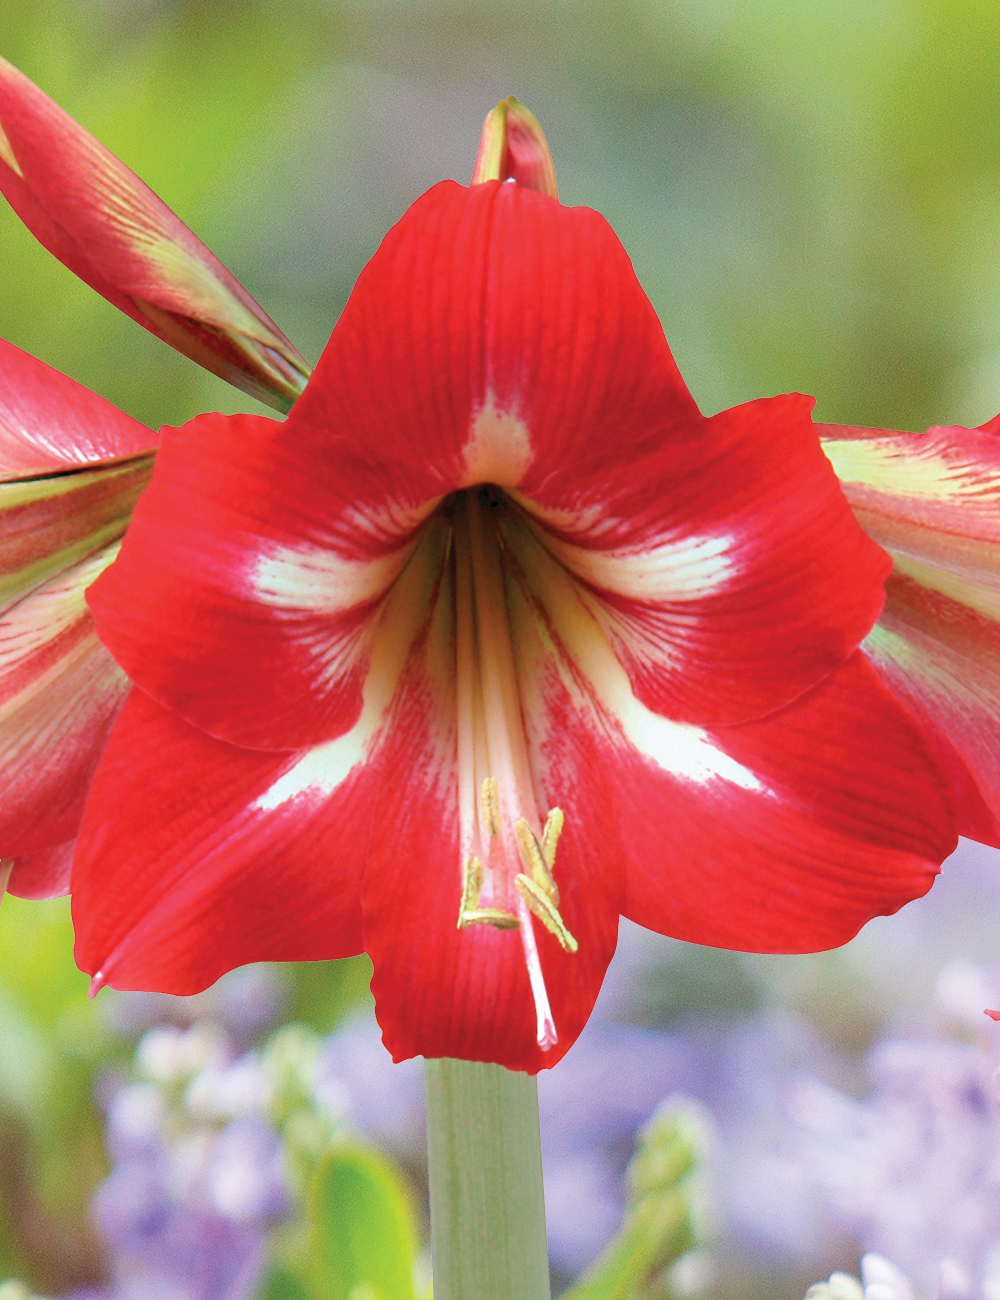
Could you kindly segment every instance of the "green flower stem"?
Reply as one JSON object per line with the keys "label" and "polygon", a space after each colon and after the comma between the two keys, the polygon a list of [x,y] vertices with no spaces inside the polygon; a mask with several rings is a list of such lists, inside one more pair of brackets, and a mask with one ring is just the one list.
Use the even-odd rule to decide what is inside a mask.
{"label": "green flower stem", "polygon": [[550,1300],[536,1079],[496,1065],[450,1059],[427,1060],[425,1064],[434,1292],[434,1300]]}

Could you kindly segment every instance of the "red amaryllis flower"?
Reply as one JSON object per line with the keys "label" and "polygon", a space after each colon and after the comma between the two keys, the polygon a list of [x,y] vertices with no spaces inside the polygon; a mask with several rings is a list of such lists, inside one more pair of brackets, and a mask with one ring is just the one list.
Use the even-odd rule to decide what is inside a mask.
{"label": "red amaryllis flower", "polygon": [[614,948],[619,913],[690,940],[743,948],[799,951],[844,942],[863,921],[923,891],[954,842],[946,789],[920,732],[854,651],[879,612],[887,561],[852,519],[798,396],[759,402],[705,420],[691,401],[625,255],[603,220],[512,184],[443,184],[415,204],[364,272],[311,382],[287,421],[212,416],[164,437],[155,473],[116,564],[90,592],[101,638],[138,686],[117,724],[90,797],[73,884],[80,963],[115,985],[193,991],[244,960],[371,953],[379,1018],[392,1053],[483,1057],[528,1070],[553,1062],[582,1028]]}
{"label": "red amaryllis flower", "polygon": [[[92,596],[100,634],[136,685],[116,725],[92,789],[73,878],[79,961],[100,983],[193,992],[241,961],[372,953],[378,1014],[393,1055],[461,1055],[533,1070],[557,1061],[583,1026],[614,948],[618,914],[690,940],[754,950],[801,951],[842,943],[867,919],[925,891],[954,840],[950,792],[930,744],[856,649],[879,613],[888,560],[855,524],[810,424],[806,398],[759,401],[706,420],[695,408],[621,247],[596,213],[559,206],[550,174],[522,117],[491,171],[523,183],[437,186],[410,210],[365,271],[310,385],[287,421],[208,415],[165,435],[156,471],[118,560]],[[0,120],[23,179],[29,147],[45,152],[30,112],[9,132],[1,98]],[[71,230],[73,211],[52,180],[44,209]],[[102,292],[132,262],[103,246]],[[136,223],[113,233],[133,249]],[[94,236],[88,226],[73,236],[86,253]]]}

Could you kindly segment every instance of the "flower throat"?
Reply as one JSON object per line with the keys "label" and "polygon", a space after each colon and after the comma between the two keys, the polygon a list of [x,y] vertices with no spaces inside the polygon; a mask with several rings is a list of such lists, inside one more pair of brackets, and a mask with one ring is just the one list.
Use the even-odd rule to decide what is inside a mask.
{"label": "flower throat", "polygon": [[530,917],[536,916],[567,952],[576,952],[578,945],[558,912],[559,892],[554,876],[558,842],[565,820],[560,808],[550,809],[543,820],[535,800],[505,588],[506,559],[499,523],[513,507],[501,491],[489,484],[458,492],[448,507],[452,515],[456,610],[459,801],[461,828],[462,884],[457,926],[462,929],[480,925],[519,930],[536,1012],[536,1038],[543,1050],[555,1046],[558,1036],[549,1002]]}

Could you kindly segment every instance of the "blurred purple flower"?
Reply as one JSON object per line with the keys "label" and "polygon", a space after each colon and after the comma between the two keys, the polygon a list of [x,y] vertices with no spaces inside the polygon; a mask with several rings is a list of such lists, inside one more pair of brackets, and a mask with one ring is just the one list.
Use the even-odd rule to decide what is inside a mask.
{"label": "blurred purple flower", "polygon": [[984,1044],[923,1040],[882,1042],[871,1054],[868,1068],[874,1087],[871,1095],[861,1102],[811,1078],[799,1079],[789,1095],[789,1114],[795,1126],[791,1145],[810,1184],[823,1194],[830,1218],[858,1237],[864,1247],[893,1259],[912,1277],[923,1295],[947,1295],[949,1300],[994,1300],[1000,1292],[1000,1112],[995,1075],[995,1054]]}
{"label": "blurred purple flower", "polygon": [[106,1300],[250,1300],[264,1265],[267,1228],[289,1207],[280,1139],[267,1117],[269,1085],[260,1059],[252,1053],[237,1056],[230,1041],[218,1026],[201,1022],[186,1030],[164,1025],[148,1031],[136,1050],[136,1070],[143,1080],[120,1089],[108,1104],[107,1144],[114,1168],[94,1199],[94,1217],[111,1249],[114,1282]]}

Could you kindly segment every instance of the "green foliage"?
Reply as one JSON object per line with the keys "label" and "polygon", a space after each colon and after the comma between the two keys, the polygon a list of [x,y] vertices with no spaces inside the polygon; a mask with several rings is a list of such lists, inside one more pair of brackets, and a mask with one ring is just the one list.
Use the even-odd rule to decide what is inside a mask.
{"label": "green foliage", "polygon": [[356,957],[327,961],[289,963],[287,967],[293,978],[294,991],[288,1014],[289,1020],[302,1023],[321,1033],[329,1033],[348,1011],[371,1000],[369,988],[372,974],[372,964],[366,953]]}
{"label": "green foliage", "polygon": [[314,1300],[363,1300],[409,1300],[413,1298],[413,1257],[416,1249],[413,1216],[406,1188],[392,1166],[373,1151],[344,1147],[334,1149],[322,1160],[312,1180],[308,1196],[309,1240],[309,1269]]}
{"label": "green foliage", "polygon": [[674,1104],[665,1102],[641,1132],[628,1172],[628,1202],[621,1230],[580,1281],[563,1294],[563,1300],[668,1300],[671,1294],[667,1268],[698,1243],[698,1191],[695,1179],[704,1147],[703,1123],[694,1105]]}
{"label": "green foliage", "polygon": [[414,1263],[417,1247],[413,1194],[399,1171],[379,1153],[352,1140],[313,1099],[312,1084],[320,1046],[319,1037],[305,1026],[292,1024],[279,1028],[264,1047],[264,1061],[272,1084],[272,1114],[281,1130],[296,1201],[290,1222],[275,1235],[272,1265],[258,1300],[414,1300]]}
{"label": "green foliage", "polygon": [[92,1101],[93,1071],[99,1066],[125,1054],[121,1043],[105,1029],[87,1000],[88,979],[73,964],[69,900],[32,903],[8,897],[0,910],[0,1274],[17,1273],[39,1291],[57,1291],[69,1281],[88,1282],[99,1276],[100,1252],[89,1224],[88,1201],[105,1168],[100,1120]]}

